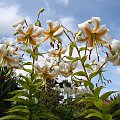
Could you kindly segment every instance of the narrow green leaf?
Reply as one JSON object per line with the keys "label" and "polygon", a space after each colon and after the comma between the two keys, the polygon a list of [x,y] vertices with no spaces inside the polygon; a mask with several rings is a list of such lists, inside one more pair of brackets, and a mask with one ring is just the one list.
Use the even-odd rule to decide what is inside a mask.
{"label": "narrow green leaf", "polygon": [[28,90],[30,89],[29,85],[27,84],[28,83],[22,80],[17,81],[22,85],[22,87]]}
{"label": "narrow green leaf", "polygon": [[89,64],[85,64],[85,67],[90,69],[93,70],[92,66]]}
{"label": "narrow green leaf", "polygon": [[103,101],[99,99],[98,101],[94,101],[95,106],[100,110],[102,110],[103,106]]}
{"label": "narrow green leaf", "polygon": [[94,112],[96,113],[92,113],[86,116],[85,118],[93,117],[97,117],[103,120],[104,120],[102,113],[98,112]]}
{"label": "narrow green leaf", "polygon": [[[16,97],[12,97],[14,98],[6,99],[6,101],[10,101],[19,102],[23,104],[27,104],[29,102],[28,99],[20,98]],[[21,96],[19,97],[23,97],[25,96]]]}
{"label": "narrow green leaf", "polygon": [[76,62],[77,61],[81,59],[79,57],[75,57],[72,61],[72,62]]}
{"label": "narrow green leaf", "polygon": [[30,73],[31,75],[32,71],[31,69],[27,69],[23,67],[23,71],[24,69],[25,71]]}
{"label": "narrow green leaf", "polygon": [[20,74],[19,77],[22,77],[27,83],[32,84],[32,83],[31,79],[27,77]]}
{"label": "narrow green leaf", "polygon": [[84,102],[93,102],[99,100],[97,98],[91,97],[85,97],[87,98],[83,98],[83,99],[79,101],[79,103]]}
{"label": "narrow green leaf", "polygon": [[22,109],[17,108],[13,110],[9,110],[8,113],[18,112],[29,113],[29,110],[22,108],[24,109]]}
{"label": "narrow green leaf", "polygon": [[1,117],[0,120],[14,120],[12,119],[17,120],[17,119],[20,120],[29,120],[26,118],[21,116],[15,115],[6,115],[8,116]]}
{"label": "narrow green leaf", "polygon": [[94,90],[94,84],[92,82],[85,80],[81,80],[81,82],[82,82],[88,86],[89,86],[91,90]]}
{"label": "narrow green leaf", "polygon": [[73,60],[75,58],[73,57],[67,56],[65,57],[69,60]]}
{"label": "narrow green leaf", "polygon": [[87,59],[87,56],[83,56],[81,59],[82,64],[84,64]]}
{"label": "narrow green leaf", "polygon": [[22,65],[32,65],[32,62],[27,62]]}
{"label": "narrow green leaf", "polygon": [[79,76],[86,76],[86,75],[83,71],[79,71],[79,72],[74,73],[74,75]]}
{"label": "narrow green leaf", "polygon": [[94,77],[98,75],[100,73],[97,71],[92,73],[89,75],[89,78],[90,80]]}
{"label": "narrow green leaf", "polygon": [[42,53],[38,52],[35,54],[43,57],[44,57]]}
{"label": "narrow green leaf", "polygon": [[13,94],[12,95],[25,92],[25,89],[21,89],[23,90],[15,90],[11,92],[9,92],[9,94]]}
{"label": "narrow green leaf", "polygon": [[32,52],[32,50],[31,49],[30,49],[23,50],[29,54],[33,53]]}
{"label": "narrow green leaf", "polygon": [[78,50],[81,51],[86,50],[86,47],[82,47]]}
{"label": "narrow green leaf", "polygon": [[28,106],[18,105],[16,106],[15,106],[8,110],[8,112],[19,112],[17,111],[21,112],[30,113],[29,109],[26,107]]}
{"label": "narrow green leaf", "polygon": [[100,96],[100,99],[104,100],[103,101],[107,99],[110,95],[118,91],[109,91]]}
{"label": "narrow green leaf", "polygon": [[70,44],[69,49],[69,56],[72,56],[73,50],[73,46],[74,45]]}
{"label": "narrow green leaf", "polygon": [[99,97],[101,90],[105,87],[103,86],[99,86],[101,87],[97,87],[94,91],[94,97],[99,98]]}
{"label": "narrow green leaf", "polygon": [[84,116],[91,113],[100,112],[96,109],[86,109],[88,110],[84,110],[83,112],[80,112],[79,116]]}

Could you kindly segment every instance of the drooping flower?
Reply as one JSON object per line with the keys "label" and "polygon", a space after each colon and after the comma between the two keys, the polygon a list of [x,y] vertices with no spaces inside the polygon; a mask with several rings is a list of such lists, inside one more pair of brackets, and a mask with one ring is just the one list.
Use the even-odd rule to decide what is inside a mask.
{"label": "drooping flower", "polygon": [[111,49],[109,53],[108,54],[107,60],[113,63],[114,66],[120,66],[120,41],[118,40],[113,39],[110,46],[111,46]]}
{"label": "drooping flower", "polygon": [[57,77],[59,70],[59,66],[55,65],[55,66],[50,62],[46,61],[42,67],[37,63],[35,65],[35,70],[37,74],[43,77],[51,79],[55,79]]}
{"label": "drooping flower", "polygon": [[0,66],[7,66],[13,68],[20,68],[19,62],[20,62],[19,58],[14,54],[15,50],[11,47],[5,44],[0,44]]}
{"label": "drooping flower", "polygon": [[33,26],[31,23],[26,29],[20,24],[16,27],[16,31],[20,34],[17,36],[17,41],[20,42],[21,42],[27,45],[32,44],[30,45],[37,46],[39,44],[40,40],[40,38],[39,37],[43,34],[41,33],[45,30],[42,28],[37,26]]}
{"label": "drooping flower", "polygon": [[72,74],[70,73],[73,73],[73,71],[77,66],[77,62],[73,62],[73,63],[70,61],[66,61],[62,60],[59,64],[61,76],[62,74],[64,77],[68,77]]}
{"label": "drooping flower", "polygon": [[[58,21],[54,22],[54,24],[53,24],[51,20],[49,20],[45,22],[47,23],[49,28],[47,29],[49,30],[46,30],[42,33],[46,36],[45,37],[42,41],[43,42],[47,41],[49,38],[51,41],[55,41],[56,39],[59,40],[59,38],[63,33],[63,26],[62,28]],[[55,24],[55,26],[53,25]]]}
{"label": "drooping flower", "polygon": [[81,24],[78,24],[78,28],[79,27],[81,32],[79,36],[77,33],[76,38],[76,40],[80,42],[88,42],[88,46],[90,47],[94,47],[96,43],[97,44],[103,44],[107,43],[103,40],[103,36],[108,32],[108,30],[105,25],[100,26],[101,19],[98,17],[92,17],[91,19]]}
{"label": "drooping flower", "polygon": [[67,49],[68,48],[63,48],[61,44],[59,47],[59,49],[52,49],[54,48],[49,49],[48,54],[49,52],[49,56],[58,57],[62,55],[62,54],[66,54],[65,53]]}

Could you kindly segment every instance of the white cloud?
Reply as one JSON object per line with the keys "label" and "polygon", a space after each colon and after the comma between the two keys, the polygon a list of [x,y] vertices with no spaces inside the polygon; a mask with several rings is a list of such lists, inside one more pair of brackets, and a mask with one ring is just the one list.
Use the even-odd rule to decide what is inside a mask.
{"label": "white cloud", "polygon": [[29,22],[31,21],[30,17],[28,16],[26,16],[22,13],[20,13],[20,9],[18,5],[12,5],[10,6],[9,4],[9,6],[3,3],[0,3],[0,13],[1,17],[0,22],[0,34],[7,34],[8,35],[13,34],[13,30],[12,25],[19,20],[20,20],[24,18]]}
{"label": "white cloud", "polygon": [[45,10],[44,14],[48,19],[48,17],[52,18],[56,16],[56,11],[50,7],[50,6],[47,1],[47,0],[44,1],[46,7]]}
{"label": "white cloud", "polygon": [[120,67],[116,68],[116,71],[115,71],[117,75],[120,75]]}
{"label": "white cloud", "polygon": [[110,31],[114,36],[116,39],[120,39],[120,30],[119,26],[114,23],[111,23],[110,26]]}
{"label": "white cloud", "polygon": [[59,19],[60,23],[68,29],[74,32],[75,32],[77,28],[76,23],[76,19],[75,18],[70,16],[65,16],[67,17],[63,17]]}
{"label": "white cloud", "polygon": [[56,0],[56,2],[62,5],[67,6],[69,4],[70,0]]}

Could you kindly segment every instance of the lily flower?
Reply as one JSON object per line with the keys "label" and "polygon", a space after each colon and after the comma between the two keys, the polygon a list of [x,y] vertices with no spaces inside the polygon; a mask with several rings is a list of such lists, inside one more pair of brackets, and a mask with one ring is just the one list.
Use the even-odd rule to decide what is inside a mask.
{"label": "lily flower", "polygon": [[63,48],[60,44],[59,49],[52,49],[54,48],[49,49],[48,54],[49,52],[49,56],[58,57],[62,55],[62,54],[66,54],[65,53],[67,49],[68,48]]}
{"label": "lily flower", "polygon": [[35,65],[35,70],[37,74],[43,77],[45,77],[51,79],[55,79],[57,77],[59,70],[59,66],[53,66],[53,64],[52,63],[47,61],[47,63],[46,61],[43,67],[41,67],[37,62]]}
{"label": "lily flower", "polygon": [[47,41],[49,38],[52,42],[53,41],[57,39],[59,39],[59,38],[63,33],[63,27],[61,27],[59,23],[57,22],[59,21],[54,22],[55,26],[53,24],[51,20],[49,20],[45,22],[47,23],[49,28],[47,29],[49,30],[46,30],[42,33],[46,36],[45,37],[42,41],[43,42]]}
{"label": "lily flower", "polygon": [[0,63],[1,67],[2,65],[14,68],[20,68],[19,64],[19,60],[20,61],[18,57],[13,54],[14,49],[11,47],[4,44],[0,44]]}
{"label": "lily flower", "polygon": [[120,41],[119,40],[115,40],[115,38],[111,43],[111,48],[112,50],[108,53],[108,57],[107,60],[113,63],[114,66],[120,66]]}
{"label": "lily flower", "polygon": [[120,41],[115,39],[113,39],[111,43],[111,47],[120,57]]}
{"label": "lily flower", "polygon": [[70,73],[73,73],[73,71],[77,66],[77,62],[72,63],[71,61],[64,61],[62,60],[59,64],[61,76],[62,74],[64,77],[68,77],[72,74]]}
{"label": "lily flower", "polygon": [[23,25],[24,24],[26,20],[24,19],[21,20],[13,24],[13,27],[17,27],[19,24]]}
{"label": "lily flower", "polygon": [[[94,47],[96,43],[99,44],[105,44],[106,42],[102,39],[104,35],[108,32],[108,30],[105,25],[100,26],[101,19],[98,17],[92,17],[91,20],[89,20],[81,24],[78,24],[79,29],[80,27],[81,33],[80,35],[76,35],[76,40],[80,42],[88,42],[88,46],[90,47]],[[89,25],[91,24],[94,26]]]}
{"label": "lily flower", "polygon": [[43,34],[41,33],[45,30],[42,28],[37,26],[33,26],[31,23],[28,27],[29,28],[24,29],[26,28],[22,28],[24,27],[20,24],[16,27],[16,31],[21,35],[17,36],[17,41],[20,42],[21,42],[27,45],[32,44],[30,45],[37,46],[39,44],[40,40],[40,38],[39,37]]}

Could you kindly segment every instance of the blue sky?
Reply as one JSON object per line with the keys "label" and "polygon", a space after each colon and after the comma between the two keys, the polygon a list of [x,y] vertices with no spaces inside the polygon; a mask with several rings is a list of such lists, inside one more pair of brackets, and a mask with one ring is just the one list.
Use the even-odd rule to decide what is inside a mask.
{"label": "blue sky", "polygon": [[[12,40],[14,31],[12,28],[12,24],[17,21],[23,18],[26,18],[29,23],[34,22],[37,17],[37,14],[41,7],[45,8],[45,12],[40,16],[40,19],[44,27],[45,25],[45,21],[51,19],[55,21],[57,20],[68,28],[74,32],[78,30],[77,24],[81,23],[91,18],[91,17],[98,16],[102,19],[102,24],[106,24],[107,28],[110,29],[110,33],[108,34],[113,37],[112,38],[120,40],[120,14],[119,16],[120,8],[120,0],[0,0],[0,40],[2,37],[6,37],[10,40]],[[108,70],[109,70],[106,74],[106,78],[110,79],[112,80],[112,84],[108,84],[106,90],[120,90],[120,67],[114,67],[108,66]],[[46,47],[45,45],[44,48]]]}

